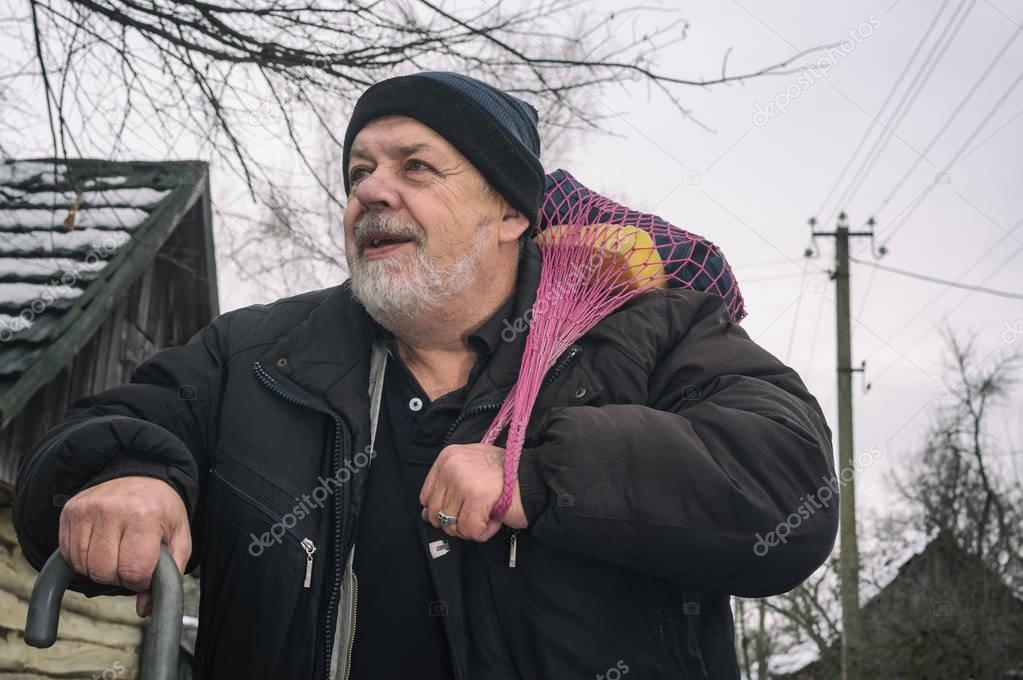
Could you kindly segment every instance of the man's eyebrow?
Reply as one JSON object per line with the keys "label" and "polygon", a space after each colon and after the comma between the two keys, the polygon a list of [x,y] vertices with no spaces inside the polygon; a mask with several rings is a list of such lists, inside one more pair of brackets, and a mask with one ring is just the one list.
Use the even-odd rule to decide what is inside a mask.
{"label": "man's eyebrow", "polygon": [[[392,157],[406,157],[420,152],[425,150],[427,151],[434,150],[434,147],[427,143],[417,143],[399,147],[392,152],[386,154]],[[355,158],[370,159],[370,155],[361,147],[353,146],[350,152],[350,157]]]}

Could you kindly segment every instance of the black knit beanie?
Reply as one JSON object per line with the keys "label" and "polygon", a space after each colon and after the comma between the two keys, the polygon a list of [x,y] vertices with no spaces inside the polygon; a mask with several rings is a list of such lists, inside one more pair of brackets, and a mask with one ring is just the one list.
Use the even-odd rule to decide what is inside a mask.
{"label": "black knit beanie", "polygon": [[535,228],[538,211],[545,187],[545,173],[540,160],[540,138],[537,130],[538,114],[533,106],[474,78],[451,72],[423,72],[418,74],[391,78],[374,84],[363,93],[357,102],[346,132],[343,147],[344,182],[346,194],[350,192],[349,169],[351,146],[356,135],[370,120],[389,115],[404,115],[419,121],[440,134],[468,159],[499,194],[531,220],[527,235]]}

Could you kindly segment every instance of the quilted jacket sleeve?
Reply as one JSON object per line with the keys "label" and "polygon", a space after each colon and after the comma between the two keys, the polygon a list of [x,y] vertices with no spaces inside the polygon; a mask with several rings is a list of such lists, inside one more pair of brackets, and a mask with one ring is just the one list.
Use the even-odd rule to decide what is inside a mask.
{"label": "quilted jacket sleeve", "polygon": [[[202,523],[196,513],[205,489],[210,446],[216,440],[214,431],[222,386],[226,376],[225,361],[226,335],[233,315],[229,314],[218,317],[183,345],[162,350],[136,368],[129,383],[78,400],[69,406],[62,421],[49,431],[23,458],[17,480],[13,514],[14,524],[26,559],[38,570],[57,547],[59,518],[64,501],[83,489],[114,478],[139,475],[162,479],[178,491],[187,507],[191,524],[193,552],[187,568],[189,572],[201,561],[197,548],[203,544],[198,535]],[[126,589],[96,584],[77,575],[69,587],[89,595],[129,593]]]}
{"label": "quilted jacket sleeve", "polygon": [[538,540],[671,581],[683,587],[757,597],[781,593],[801,583],[826,559],[833,547],[839,521],[830,432],[820,408],[795,372],[751,340],[740,327],[732,323],[718,298],[689,291],[650,293],[648,318],[655,347],[649,353],[622,353],[622,360],[649,378],[648,403],[558,407],[545,414],[531,448],[524,450],[518,478],[531,534]]}

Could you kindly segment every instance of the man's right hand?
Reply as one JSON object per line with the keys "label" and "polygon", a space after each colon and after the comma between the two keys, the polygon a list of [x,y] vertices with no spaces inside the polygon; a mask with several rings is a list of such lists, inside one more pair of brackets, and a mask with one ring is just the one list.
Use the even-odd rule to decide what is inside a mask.
{"label": "man's right hand", "polygon": [[86,489],[70,498],[61,511],[59,532],[59,550],[77,573],[87,576],[96,583],[121,586],[137,592],[136,610],[140,617],[148,616],[151,610],[150,582],[157,563],[161,544],[166,544],[182,575],[191,553],[191,538],[187,510],[178,492],[164,481],[152,477],[128,476],[107,481]]}

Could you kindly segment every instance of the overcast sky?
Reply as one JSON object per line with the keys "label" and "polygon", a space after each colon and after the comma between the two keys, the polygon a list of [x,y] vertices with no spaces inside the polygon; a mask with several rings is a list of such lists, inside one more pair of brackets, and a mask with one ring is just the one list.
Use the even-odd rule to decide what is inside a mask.
{"label": "overcast sky", "polygon": [[[587,184],[638,209],[648,210],[720,244],[736,272],[750,313],[743,326],[761,344],[799,370],[835,427],[835,318],[832,239],[818,239],[819,259],[801,257],[809,241],[808,217],[817,215],[820,229],[833,230],[836,211],[846,209],[853,228],[876,216],[879,241],[890,249],[882,264],[938,278],[1023,293],[1023,168],[1023,88],[1018,86],[1023,58],[1023,6],[1009,0],[864,0],[822,3],[811,0],[684,2],[676,15],[648,11],[657,5],[651,0],[634,13],[619,13],[614,19],[624,39],[674,17],[690,20],[686,40],[658,55],[658,70],[681,77],[716,77],[729,47],[729,73],[741,73],[785,59],[801,50],[860,34],[839,47],[829,68],[704,89],[682,87],[673,90],[703,126],[682,117],[661,94],[640,86],[608,89],[590,102],[614,134],[581,136],[563,158],[548,158],[548,170],[563,166]],[[1023,346],[1007,328],[1023,328],[1022,301],[951,288],[853,264],[853,364],[866,360],[871,392],[863,394],[859,375],[855,380],[856,452],[877,445],[883,456],[861,475],[860,497],[870,508],[884,512],[892,470],[917,447],[944,390],[942,327],[975,335],[980,359]],[[993,414],[990,432],[999,442],[1003,473],[1018,476],[1023,424],[1017,390],[1010,405]],[[5,146],[24,156],[49,155],[49,133],[42,114],[25,118],[21,140],[4,139]],[[267,300],[258,288],[221,280],[222,311]],[[215,200],[232,207],[245,192],[214,162]],[[891,116],[923,63],[931,74],[896,123]],[[885,127],[883,150],[853,193],[851,179]],[[941,7],[945,7],[907,76],[882,113],[886,99]],[[157,146],[141,140],[122,157],[159,158]],[[857,259],[874,262],[867,239],[856,239],[851,250]],[[864,133],[872,134],[843,177],[842,172]],[[594,13],[615,9],[615,2],[592,2]],[[944,30],[948,50],[931,51]],[[978,87],[978,81],[1004,48],[1004,52]],[[182,145],[180,158],[197,153]],[[962,7],[961,24],[949,20]]]}
{"label": "overcast sky", "polygon": [[[686,41],[661,57],[662,67],[685,76],[715,75],[729,46],[732,74],[784,59],[796,51],[845,38],[850,28],[870,35],[858,43],[847,42],[825,78],[810,74],[804,88],[794,75],[763,78],[744,84],[683,93],[685,103],[714,134],[682,119],[658,94],[629,97],[609,93],[598,106],[619,116],[612,126],[618,137],[588,139],[566,164],[580,179],[610,193],[620,192],[638,208],[651,209],[678,225],[705,235],[720,245],[736,271],[751,315],[742,325],[756,340],[799,370],[835,426],[835,291],[825,271],[834,267],[833,240],[818,239],[821,258],[806,261],[801,255],[809,241],[808,217],[817,215],[820,230],[833,230],[836,209],[846,209],[851,227],[860,228],[874,215],[880,242],[889,247],[883,265],[1023,294],[1023,166],[1023,87],[1014,87],[1023,72],[1023,6],[1003,0],[967,2],[962,25],[941,59],[932,56],[933,72],[896,128],[890,118],[919,67],[912,67],[882,116],[881,108],[942,3],[922,0],[835,2],[766,2],[685,3],[683,12],[692,24]],[[856,452],[879,446],[883,456],[860,476],[859,497],[875,510],[884,510],[892,468],[916,448],[944,391],[942,327],[975,336],[980,359],[1023,346],[1002,342],[1006,327],[1023,323],[1022,301],[954,289],[853,264],[853,364],[866,360],[871,392],[863,394],[859,375],[854,381]],[[991,434],[1000,440],[1005,474],[1018,475],[1023,421],[1016,390],[1011,404],[992,417]],[[867,151],[861,152],[833,194],[832,188],[868,128],[868,151],[882,132],[889,142],[857,191],[838,204]],[[791,85],[794,96],[782,115],[753,117],[763,107]],[[950,2],[914,63],[922,63],[960,2]],[[851,250],[858,259],[873,262],[868,240],[858,239]],[[965,105],[933,147],[928,145],[963,100]],[[975,93],[970,91],[1006,44],[1008,48]],[[893,189],[919,160],[915,170],[890,199]],[[943,171],[948,183],[934,184]]]}

